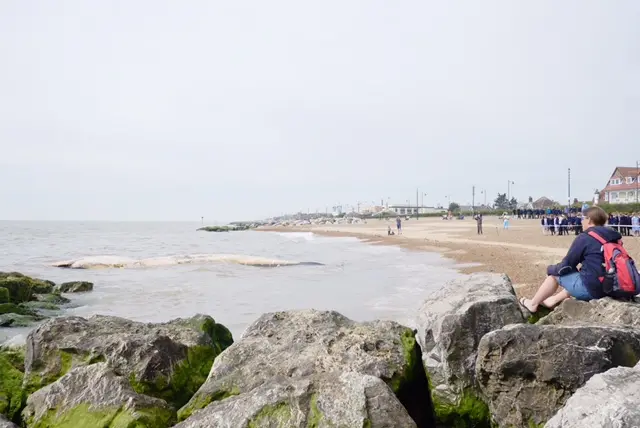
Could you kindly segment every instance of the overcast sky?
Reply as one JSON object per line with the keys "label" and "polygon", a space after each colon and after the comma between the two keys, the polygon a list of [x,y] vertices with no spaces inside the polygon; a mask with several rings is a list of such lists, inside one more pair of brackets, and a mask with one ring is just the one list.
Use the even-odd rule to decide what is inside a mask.
{"label": "overcast sky", "polygon": [[66,220],[224,220],[255,218],[287,212],[390,199],[392,203],[415,202],[416,188],[426,193],[425,204],[446,203],[446,194],[459,203],[470,203],[472,184],[477,188],[476,201],[484,202],[483,188],[492,200],[514,180],[511,193],[519,199],[544,196],[567,201],[567,167],[572,169],[572,196],[585,200],[604,185],[615,165],[634,166],[640,154],[640,1],[370,1],[133,1],[40,1],[4,0],[0,2],[0,219]]}

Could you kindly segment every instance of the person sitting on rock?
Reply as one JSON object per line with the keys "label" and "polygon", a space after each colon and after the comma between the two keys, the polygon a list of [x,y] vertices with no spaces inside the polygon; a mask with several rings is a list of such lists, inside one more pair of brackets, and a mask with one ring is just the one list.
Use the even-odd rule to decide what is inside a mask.
{"label": "person sitting on rock", "polygon": [[[579,300],[587,301],[605,297],[600,278],[605,277],[604,258],[602,250],[602,244],[588,234],[592,230],[608,242],[614,242],[621,239],[620,233],[604,226],[609,218],[602,208],[595,206],[587,209],[583,214],[582,225],[584,232],[576,237],[563,260],[558,265],[552,265],[547,268],[547,277],[542,284],[532,299],[521,298],[519,303],[531,313],[535,313],[540,305],[547,308],[551,309],[569,297],[573,297]],[[563,289],[556,294],[559,287]],[[581,265],[580,271],[576,268]]]}

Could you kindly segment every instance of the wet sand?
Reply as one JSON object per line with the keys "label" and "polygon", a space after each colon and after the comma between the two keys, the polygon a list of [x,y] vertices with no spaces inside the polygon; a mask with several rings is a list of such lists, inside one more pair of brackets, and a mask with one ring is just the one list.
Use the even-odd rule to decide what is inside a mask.
{"label": "wet sand", "polygon": [[[403,235],[387,236],[387,227],[391,226],[395,232],[395,220],[370,220],[365,224],[323,225],[268,229],[262,230],[293,231],[309,231],[320,235],[341,237],[348,236],[356,237],[374,245],[397,245],[410,250],[438,252],[462,264],[479,264],[471,267],[464,267],[460,269],[463,273],[488,272],[506,273],[511,279],[518,294],[530,297],[545,278],[547,265],[560,262],[574,239],[575,235],[553,236],[543,236],[540,220],[511,219],[509,230],[503,230],[502,221],[495,217],[485,217],[484,222],[484,235],[476,234],[476,222],[470,218],[463,220],[444,220],[436,218],[411,219],[403,222]],[[622,239],[631,257],[640,261],[640,238],[626,237]]]}

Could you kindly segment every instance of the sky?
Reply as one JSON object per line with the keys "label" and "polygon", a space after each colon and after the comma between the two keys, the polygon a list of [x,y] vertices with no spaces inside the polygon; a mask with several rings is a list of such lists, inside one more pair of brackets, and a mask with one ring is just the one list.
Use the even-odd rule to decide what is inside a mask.
{"label": "sky", "polygon": [[0,220],[221,220],[255,219],[287,212],[324,210],[338,204],[415,201],[417,188],[426,206],[449,201],[472,203],[472,186],[476,187],[476,204],[506,191],[509,180],[511,195],[521,200],[543,196],[567,201],[567,170],[571,167],[571,198],[591,199],[594,189],[603,187],[616,166],[634,166],[640,159],[640,3],[634,0],[440,1],[327,0],[320,2],[246,0],[241,2],[206,0],[69,1],[3,0],[0,11]]}

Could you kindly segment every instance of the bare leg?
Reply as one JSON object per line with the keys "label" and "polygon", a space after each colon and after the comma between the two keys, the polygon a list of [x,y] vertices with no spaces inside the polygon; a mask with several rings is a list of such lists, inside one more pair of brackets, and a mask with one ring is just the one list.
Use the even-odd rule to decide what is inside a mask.
{"label": "bare leg", "polygon": [[547,276],[532,299],[523,299],[522,303],[530,312],[535,313],[539,305],[546,299],[554,295],[559,287],[557,280],[554,276]]}
{"label": "bare leg", "polygon": [[545,307],[549,309],[551,309],[563,302],[565,300],[571,297],[569,293],[566,290],[562,289],[561,291],[554,295],[544,300],[541,304]]}

